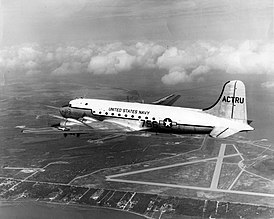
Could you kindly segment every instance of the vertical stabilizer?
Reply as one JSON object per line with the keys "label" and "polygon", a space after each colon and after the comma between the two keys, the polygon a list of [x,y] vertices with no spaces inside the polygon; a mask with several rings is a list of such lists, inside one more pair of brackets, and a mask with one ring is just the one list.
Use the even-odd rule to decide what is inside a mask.
{"label": "vertical stabilizer", "polygon": [[218,100],[210,107],[202,110],[208,113],[219,117],[238,120],[247,123],[246,97],[245,90],[245,86],[243,82],[238,80],[232,80],[234,81],[229,81],[224,84],[222,91]]}

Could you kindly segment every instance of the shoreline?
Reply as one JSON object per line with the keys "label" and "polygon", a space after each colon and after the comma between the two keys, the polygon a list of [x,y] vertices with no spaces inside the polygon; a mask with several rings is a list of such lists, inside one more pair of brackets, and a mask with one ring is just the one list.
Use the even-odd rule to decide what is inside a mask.
{"label": "shoreline", "polygon": [[[28,207],[49,208],[44,210],[50,210],[52,213],[52,209],[56,209],[58,211],[65,211],[69,213],[73,213],[69,211],[71,211],[75,212],[75,214],[81,213],[85,214],[86,213],[90,213],[90,211],[98,211],[98,214],[103,214],[107,212],[105,211],[113,211],[120,214],[127,214],[130,218],[132,217],[128,215],[132,215],[135,219],[135,216],[139,218],[145,218],[143,219],[149,218],[149,217],[130,211],[126,211],[119,209],[110,207],[85,205],[74,203],[68,204],[64,203],[52,202],[41,201],[29,200],[22,200],[18,201],[10,200],[0,200],[0,216],[4,213],[3,209],[11,207],[11,211],[14,211],[14,207],[23,207],[21,208]],[[115,218],[112,213],[109,218]],[[63,206],[60,209],[59,206]],[[74,218],[73,214],[72,216],[71,214],[72,218]]]}

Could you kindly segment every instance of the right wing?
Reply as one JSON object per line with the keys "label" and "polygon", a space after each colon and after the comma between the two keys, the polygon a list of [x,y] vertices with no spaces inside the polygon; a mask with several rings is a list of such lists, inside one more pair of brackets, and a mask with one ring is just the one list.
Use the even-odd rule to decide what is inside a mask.
{"label": "right wing", "polygon": [[85,129],[81,130],[64,130],[54,127],[47,127],[45,128],[23,128],[22,133],[26,134],[30,133],[35,134],[83,134],[92,133],[92,130]]}
{"label": "right wing", "polygon": [[173,94],[169,95],[153,102],[152,103],[152,104],[161,105],[171,106],[172,105],[182,96],[180,95]]}
{"label": "right wing", "polygon": [[23,133],[44,134],[76,134],[76,135],[92,133],[118,133],[137,132],[143,129],[140,125],[140,121],[126,121],[119,119],[109,119],[102,121],[100,121],[90,117],[84,117],[78,120],[70,118],[65,118],[55,115],[49,115],[62,120],[62,122],[51,126],[52,127],[38,128],[27,128],[25,127],[21,128]]}

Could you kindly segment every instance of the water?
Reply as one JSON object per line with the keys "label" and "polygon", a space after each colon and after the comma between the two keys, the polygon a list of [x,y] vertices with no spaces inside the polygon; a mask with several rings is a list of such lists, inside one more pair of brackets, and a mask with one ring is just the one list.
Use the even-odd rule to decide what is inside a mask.
{"label": "water", "polygon": [[88,219],[119,219],[123,218],[132,219],[143,219],[144,217],[129,212],[112,209],[107,208],[93,207],[86,207],[73,205],[57,204],[43,203],[41,202],[27,201],[25,202],[0,202],[0,218],[3,219],[39,219],[56,219],[54,218],[63,219],[75,219],[75,218],[79,219],[83,218]]}

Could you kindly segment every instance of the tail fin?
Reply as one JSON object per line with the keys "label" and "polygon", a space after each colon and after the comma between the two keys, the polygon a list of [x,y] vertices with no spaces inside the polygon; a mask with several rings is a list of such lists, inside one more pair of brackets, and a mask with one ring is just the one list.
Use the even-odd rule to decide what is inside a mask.
{"label": "tail fin", "polygon": [[218,100],[210,107],[202,110],[210,114],[220,117],[238,120],[247,123],[247,116],[246,101],[245,86],[243,82],[238,80],[232,80],[234,81],[229,81],[224,84],[222,91]]}

